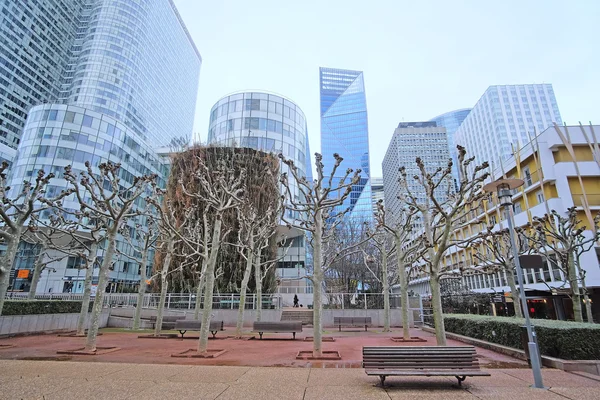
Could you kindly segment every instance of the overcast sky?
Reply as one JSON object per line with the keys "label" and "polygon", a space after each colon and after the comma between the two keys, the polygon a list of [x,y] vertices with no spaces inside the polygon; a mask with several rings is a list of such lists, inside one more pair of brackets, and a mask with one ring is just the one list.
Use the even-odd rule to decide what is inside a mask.
{"label": "overcast sky", "polygon": [[219,98],[233,91],[256,89],[279,93],[291,99],[303,109],[308,121],[311,152],[320,151],[319,89],[318,67],[323,66],[364,71],[368,112],[372,176],[381,176],[381,162],[397,122],[426,120],[448,111],[473,106],[489,85],[500,84],[553,83],[563,121],[571,124],[592,121],[600,124],[600,0],[465,1],[425,0],[212,0],[174,0],[203,58],[194,131],[206,141],[210,108]]}

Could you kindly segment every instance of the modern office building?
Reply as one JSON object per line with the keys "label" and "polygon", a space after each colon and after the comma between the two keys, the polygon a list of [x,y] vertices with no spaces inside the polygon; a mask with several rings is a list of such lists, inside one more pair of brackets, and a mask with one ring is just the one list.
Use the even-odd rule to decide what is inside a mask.
{"label": "modern office building", "polygon": [[0,4],[0,150],[3,159],[10,162],[15,153],[10,150],[18,147],[25,122],[30,108],[35,105],[58,100],[61,92],[61,85],[69,64],[70,56],[77,33],[79,18],[86,2],[82,0],[35,1],[31,0],[7,0]]}
{"label": "modern office building", "polygon": [[[76,173],[85,170],[85,161],[90,161],[93,167],[105,161],[121,164],[120,179],[131,184],[133,177],[148,173],[159,174],[159,184],[164,185],[167,169],[156,149],[182,137],[187,140],[191,138],[201,58],[171,0],[110,1],[106,0],[85,0],[65,3],[84,3],[72,20],[76,25],[76,36],[69,50],[65,72],[58,78],[59,88],[56,101],[31,108],[24,126],[18,151],[12,166],[11,187],[16,192],[22,185],[24,179],[31,179],[39,169],[57,174],[46,191],[48,196],[58,193],[68,185],[61,176],[65,165],[71,165]],[[61,292],[67,290],[80,291],[83,272],[71,267],[78,263],[71,258],[52,264],[53,273],[44,273],[37,290]],[[135,286],[139,280],[138,267],[128,259],[122,256],[111,273],[109,288],[115,288],[117,282],[124,286]],[[125,241],[116,245],[123,254],[134,255],[133,249]],[[47,7],[39,9],[52,15],[40,15],[40,21],[53,21],[55,11]],[[63,29],[47,22],[43,27],[33,28],[30,37],[38,30]],[[75,199],[70,197],[65,200],[65,207],[78,208]],[[57,35],[47,35],[49,48],[56,46]],[[54,1],[53,5],[66,12],[60,1]],[[24,282],[13,282],[13,289],[19,289]],[[25,7],[22,11],[24,16],[28,15]]]}
{"label": "modern office building", "polygon": [[353,187],[350,196],[340,210],[350,209],[349,217],[359,219],[368,220],[372,219],[372,207],[367,110],[363,72],[331,68],[320,68],[320,104],[321,126],[321,151],[326,174],[331,170],[333,163],[333,154],[338,153],[344,160],[333,181],[337,184],[347,169],[362,169],[361,181]]}
{"label": "modern office building", "polygon": [[457,165],[458,161],[458,155],[454,137],[456,131],[470,112],[471,108],[466,108],[445,113],[431,119],[430,121],[435,121],[438,127],[442,127],[446,128],[450,156],[453,161],[453,166],[452,171],[456,188],[460,179]]}
{"label": "modern office building", "polygon": [[377,213],[377,203],[381,200],[385,200],[384,191],[384,185],[382,177],[372,177],[371,180],[372,199],[373,209],[373,213]]}
{"label": "modern office building", "polygon": [[[514,192],[512,199],[514,211],[515,226],[526,229],[535,217],[542,217],[550,210],[554,210],[564,217],[569,207],[576,207],[578,219],[582,221],[581,226],[585,226],[584,236],[591,239],[593,223],[586,214],[584,204],[588,204],[593,219],[600,206],[600,160],[594,154],[594,147],[589,145],[591,140],[598,147],[598,138],[591,133],[600,131],[600,126],[559,126],[564,137],[569,137],[574,150],[575,161],[554,126],[542,131],[535,142],[524,145],[517,157],[512,156],[505,161],[503,167],[497,167],[489,180],[498,179],[505,174],[509,178],[521,178],[525,184]],[[548,319],[573,319],[572,302],[563,289],[569,286],[565,276],[565,269],[558,266],[553,251],[549,249],[542,268],[524,270],[524,283],[528,306],[533,317]],[[442,263],[451,270],[476,270],[461,277],[463,287],[477,293],[505,294],[510,292],[505,271],[483,271],[476,255],[486,250],[473,246],[465,248],[451,247],[444,256]],[[453,234],[466,238],[476,235],[487,226],[492,226],[494,230],[507,229],[505,214],[495,200],[482,205],[470,214],[471,222]],[[600,247],[597,242],[579,256],[579,264],[585,272],[585,282],[591,301],[595,321],[600,316]],[[430,296],[429,277],[420,271],[412,277],[409,284],[409,289],[423,296]],[[504,315],[513,310],[512,299],[505,295],[502,303],[491,304],[497,315]]]}
{"label": "modern office building", "polygon": [[[408,188],[421,204],[425,202],[426,196],[424,187],[411,177],[421,174],[415,160],[419,156],[425,165],[428,172],[433,172],[439,168],[446,169],[450,158],[446,131],[445,127],[438,127],[435,121],[425,122],[401,122],[395,130],[383,160],[382,164],[385,204],[389,219],[392,223],[406,205],[401,198],[406,192],[399,182],[400,176],[399,167],[406,167]],[[436,190],[436,197],[441,202],[446,202],[449,191],[453,190],[453,180],[450,175]],[[422,222],[415,221],[415,232],[422,228]]]}
{"label": "modern office building", "polygon": [[478,165],[486,161],[494,168],[498,167],[501,161],[509,158],[513,153],[513,149],[526,144],[534,134],[544,130],[555,122],[561,125],[562,121],[553,89],[551,84],[528,84],[524,85],[504,85],[490,86],[481,97],[455,133],[454,137],[455,143],[461,145],[466,148],[468,157],[476,156],[474,164]]}
{"label": "modern office building", "polygon": [[[306,117],[300,107],[290,100],[279,95],[266,92],[238,92],[226,96],[217,101],[211,109],[208,138],[208,144],[226,146],[247,147],[277,154],[281,153],[288,159],[293,160],[301,176],[306,176],[308,180],[312,181],[312,171],[309,152]],[[282,227],[291,245],[282,261],[278,262],[277,275],[283,278],[298,278],[306,275],[306,256],[307,248],[304,232],[294,229],[290,232],[287,227]],[[298,294],[304,304],[309,304],[300,295],[308,295],[312,287],[305,278],[295,280],[283,280],[278,290],[283,294],[286,301],[292,299],[294,294]],[[291,185],[295,195],[299,193],[294,180]],[[287,165],[282,165],[282,172],[289,172]],[[286,217],[295,218],[291,212]]]}

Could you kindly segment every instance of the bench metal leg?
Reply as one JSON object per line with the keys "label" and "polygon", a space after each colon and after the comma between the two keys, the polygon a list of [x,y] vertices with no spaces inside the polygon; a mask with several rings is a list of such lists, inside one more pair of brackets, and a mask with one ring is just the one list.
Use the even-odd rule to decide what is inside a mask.
{"label": "bench metal leg", "polygon": [[216,338],[217,331],[211,331],[212,336],[213,334],[213,339]]}
{"label": "bench metal leg", "polygon": [[383,387],[385,386],[385,382],[386,376],[384,375],[380,375],[379,378],[380,378],[381,386]]}
{"label": "bench metal leg", "polygon": [[292,332],[293,334],[293,338],[295,341],[295,338],[296,332]]}
{"label": "bench metal leg", "polygon": [[367,325],[365,325],[365,331],[367,331]]}
{"label": "bench metal leg", "polygon": [[341,333],[341,325],[339,325],[339,330]]}
{"label": "bench metal leg", "polygon": [[179,331],[181,335],[182,340],[184,336],[184,334],[188,331],[186,330],[179,330]]}
{"label": "bench metal leg", "polygon": [[259,332],[260,339],[262,340],[262,338],[263,332]]}
{"label": "bench metal leg", "polygon": [[466,379],[466,376],[456,376],[456,377],[458,381],[458,385],[461,386],[462,386],[462,382]]}

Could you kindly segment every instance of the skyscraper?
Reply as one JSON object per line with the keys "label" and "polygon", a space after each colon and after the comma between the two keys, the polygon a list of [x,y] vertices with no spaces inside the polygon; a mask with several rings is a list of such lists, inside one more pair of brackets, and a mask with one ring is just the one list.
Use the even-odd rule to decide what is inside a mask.
{"label": "skyscraper", "polygon": [[513,152],[512,147],[522,146],[529,142],[529,134],[533,136],[535,129],[539,133],[554,123],[563,124],[551,84],[527,84],[525,85],[508,85],[490,86],[485,92],[456,131],[454,137],[455,143],[464,146],[469,157],[476,156],[474,164],[478,165],[486,161],[494,168],[498,168],[501,159],[505,160],[511,156]]}
{"label": "skyscraper", "polygon": [[114,1],[110,0],[57,0],[53,1],[7,0],[2,4],[0,49],[3,61],[0,67],[0,143],[13,148],[18,146],[27,116],[32,106],[44,103],[66,104],[75,105],[116,118],[154,146],[166,145],[175,136],[192,130],[199,72],[201,58],[171,0]]}
{"label": "skyscraper", "polygon": [[367,110],[363,72],[330,68],[320,68],[320,104],[321,126],[321,150],[325,167],[325,172],[329,172],[333,163],[332,154],[337,153],[345,159],[334,180],[337,184],[347,168],[362,169],[360,182],[352,188],[352,192],[344,205],[340,207],[340,211],[349,208],[351,218],[368,219],[372,218],[372,203],[370,181],[370,167]]}
{"label": "skyscraper", "polygon": [[78,19],[82,12],[85,0],[57,0],[53,1],[17,0],[8,0],[0,3],[0,151],[2,158],[11,161],[16,149],[19,144],[23,128],[30,108],[35,105],[57,100],[60,96],[62,80],[68,67],[73,44],[77,35]]}
{"label": "skyscraper", "polygon": [[[397,217],[401,212],[404,206],[404,202],[399,197],[405,192],[399,182],[400,175],[399,168],[405,166],[407,175],[407,184],[412,194],[421,202],[425,201],[426,194],[423,187],[411,177],[421,174],[416,163],[416,158],[420,157],[424,162],[427,171],[432,173],[439,168],[445,169],[448,164],[449,156],[447,135],[445,127],[438,127],[435,121],[426,122],[401,122],[395,130],[383,160],[382,165],[385,206],[389,212],[388,217],[391,222],[395,222]],[[441,202],[446,202],[448,193],[454,189],[450,179],[440,185],[436,190],[436,198]],[[422,228],[422,223],[415,221],[415,232]]]}
{"label": "skyscraper", "polygon": [[[59,78],[60,88],[55,101],[35,106],[29,110],[12,170],[10,185],[14,194],[23,188],[23,180],[29,180],[40,169],[56,175],[47,188],[47,196],[52,197],[68,186],[62,175],[65,166],[71,165],[75,173],[85,170],[85,162],[89,161],[93,168],[106,161],[121,164],[119,175],[122,181],[132,183],[135,176],[151,173],[158,175],[159,186],[165,184],[167,169],[155,148],[169,144],[175,138],[191,139],[201,58],[171,0],[74,0],[64,4],[82,4],[72,21],[76,26],[76,36],[69,50],[64,73]],[[83,277],[71,258],[51,264],[55,273],[43,276],[47,281],[38,286],[39,290],[63,291],[67,289],[80,292]],[[124,257],[116,263],[111,275],[113,286],[117,281],[130,286],[137,285],[139,274],[136,264]],[[44,13],[65,12],[61,1],[45,2],[61,9],[40,8]],[[124,242],[119,242],[116,247],[125,254],[134,255],[133,249]],[[79,207],[75,198],[69,195],[64,202],[64,207],[74,209]],[[55,35],[47,35],[48,47],[58,46]],[[40,12],[40,21],[51,21],[53,17]],[[61,29],[51,24],[43,29]],[[68,288],[63,283],[75,283],[74,287]],[[12,282],[14,287],[26,282]],[[42,213],[41,218],[49,217],[48,213]],[[33,27],[31,35],[39,28]],[[12,0],[8,3],[21,3]]]}
{"label": "skyscraper", "polygon": [[456,186],[459,179],[459,175],[457,165],[458,159],[458,155],[454,137],[456,131],[472,109],[466,108],[445,113],[431,119],[430,121],[435,121],[438,127],[445,127],[447,135],[450,156],[453,161],[452,171]]}

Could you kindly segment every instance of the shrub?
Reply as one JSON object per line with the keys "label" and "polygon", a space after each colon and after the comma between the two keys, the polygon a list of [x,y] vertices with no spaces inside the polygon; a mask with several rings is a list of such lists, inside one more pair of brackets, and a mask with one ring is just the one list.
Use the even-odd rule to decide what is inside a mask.
{"label": "shrub", "polygon": [[[567,360],[600,360],[600,325],[562,321],[533,319],[532,322],[535,327],[540,354]],[[448,314],[444,317],[446,331],[514,348],[523,349],[521,338],[521,328],[526,323],[523,318],[483,316],[478,315]]]}
{"label": "shrub", "polygon": [[[67,313],[79,313],[81,309],[82,301],[43,300],[34,300],[30,301],[20,300],[8,300],[4,303],[4,307],[2,312],[2,316],[19,315],[48,314]],[[93,304],[93,302],[90,302],[90,311]]]}

